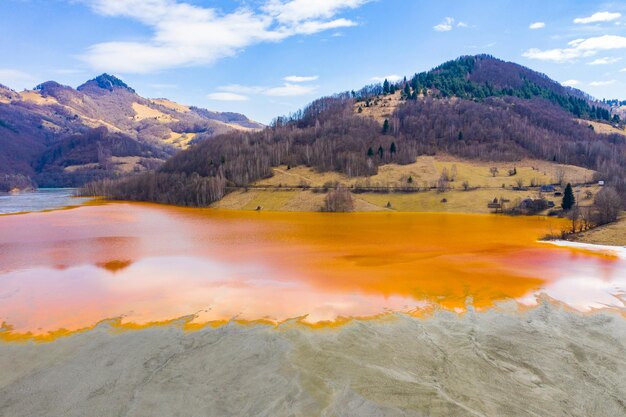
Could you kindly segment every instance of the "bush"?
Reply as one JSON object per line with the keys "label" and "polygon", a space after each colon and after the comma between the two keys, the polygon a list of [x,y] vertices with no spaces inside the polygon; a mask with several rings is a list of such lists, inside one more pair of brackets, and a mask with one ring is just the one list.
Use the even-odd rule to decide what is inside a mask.
{"label": "bush", "polygon": [[595,195],[594,203],[595,213],[593,217],[594,222],[599,225],[610,223],[616,221],[622,209],[622,202],[619,195],[615,189],[611,187],[605,187]]}
{"label": "bush", "polygon": [[324,202],[324,206],[322,211],[329,212],[348,212],[353,211],[354,207],[354,202],[351,194],[349,190],[345,188],[339,188],[329,192],[326,197]]}

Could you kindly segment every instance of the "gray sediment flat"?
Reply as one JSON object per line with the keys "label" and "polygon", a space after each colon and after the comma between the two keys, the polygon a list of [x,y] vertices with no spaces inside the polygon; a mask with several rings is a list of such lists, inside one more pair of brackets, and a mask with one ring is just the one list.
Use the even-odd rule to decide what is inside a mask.
{"label": "gray sediment flat", "polygon": [[509,307],[481,313],[470,312],[461,316],[443,311],[423,319],[400,315],[390,319],[355,321],[335,328],[311,329],[294,322],[277,327],[258,325],[245,326],[234,324],[187,333],[175,325],[120,332],[104,324],[88,332],[75,334],[49,343],[5,343],[0,345],[0,413],[4,417],[29,416],[288,416],[516,416],[626,416],[626,321],[619,311],[582,315],[546,303],[523,313]]}

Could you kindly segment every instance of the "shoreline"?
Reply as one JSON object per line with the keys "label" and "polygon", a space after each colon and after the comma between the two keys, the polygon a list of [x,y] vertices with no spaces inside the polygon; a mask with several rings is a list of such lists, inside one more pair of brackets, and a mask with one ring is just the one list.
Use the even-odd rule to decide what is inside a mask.
{"label": "shoreline", "polygon": [[626,320],[607,311],[589,315],[579,314],[549,303],[543,303],[532,309],[503,308],[481,313],[470,311],[463,315],[440,311],[425,319],[396,315],[394,320],[353,321],[343,326],[315,331],[295,325],[284,325],[278,330],[264,325],[248,326],[229,325],[186,332],[179,326],[165,326],[118,332],[105,325],[49,343],[0,344],[0,408],[6,416],[61,415],[68,417],[90,415],[164,416],[317,415],[364,416],[368,415],[449,417],[459,415],[517,417],[538,415],[560,417],[566,408],[572,417],[622,415],[626,410],[623,399],[626,395]]}
{"label": "shoreline", "polygon": [[70,330],[62,328],[41,333],[34,333],[30,331],[15,331],[10,323],[2,322],[0,328],[0,344],[49,344],[80,335],[85,335],[105,329],[114,334],[172,327],[180,330],[187,334],[212,329],[217,329],[234,326],[244,328],[262,327],[279,331],[294,328],[312,331],[330,331],[360,323],[375,323],[380,324],[389,323],[399,319],[422,320],[430,320],[440,314],[446,314],[460,319],[468,315],[480,315],[504,313],[508,314],[521,315],[546,307],[582,316],[589,317],[605,314],[626,319],[626,299],[617,297],[624,303],[624,307],[613,305],[605,305],[600,308],[593,307],[585,310],[574,307],[562,301],[553,298],[543,292],[537,292],[524,298],[528,301],[529,297],[534,298],[534,304],[514,299],[502,300],[489,307],[479,309],[469,303],[463,310],[447,308],[432,302],[423,306],[404,311],[385,311],[365,316],[338,316],[333,319],[317,321],[307,321],[308,315],[293,317],[278,321],[267,318],[249,319],[232,318],[196,322],[197,314],[190,314],[165,320],[144,322],[124,321],[124,316],[105,318],[85,327]]}
{"label": "shoreline", "polygon": [[541,240],[541,242],[545,242],[558,247],[565,247],[570,248],[587,250],[597,252],[609,252],[612,254],[618,255],[621,259],[626,259],[626,246],[620,245],[615,245],[599,244],[557,239],[558,240]]}

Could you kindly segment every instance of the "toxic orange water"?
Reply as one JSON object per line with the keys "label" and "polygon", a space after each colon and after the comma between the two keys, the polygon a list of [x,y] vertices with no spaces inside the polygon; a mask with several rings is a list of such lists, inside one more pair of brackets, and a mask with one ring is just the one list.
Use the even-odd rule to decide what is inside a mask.
{"label": "toxic orange water", "polygon": [[433,304],[450,309],[463,309],[469,300],[476,308],[484,308],[509,299],[531,304],[539,291],[582,310],[617,302],[612,295],[626,289],[626,264],[618,257],[560,248],[536,241],[541,236],[564,226],[556,219],[469,215],[389,213],[351,214],[235,212],[178,208],[145,204],[114,203],[71,210],[0,217],[0,320],[12,325],[13,331],[39,334],[60,329],[73,330],[88,327],[104,319],[121,316],[125,322],[144,323],[195,314],[197,322],[234,319],[278,321],[308,315],[306,320],[313,323],[340,317],[371,316],[388,311],[410,311]]}

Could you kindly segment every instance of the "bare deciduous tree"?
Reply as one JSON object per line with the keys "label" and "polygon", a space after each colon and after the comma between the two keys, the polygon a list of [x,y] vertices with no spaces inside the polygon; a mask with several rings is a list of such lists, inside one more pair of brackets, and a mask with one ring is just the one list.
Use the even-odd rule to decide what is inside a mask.
{"label": "bare deciduous tree", "polygon": [[555,175],[557,184],[561,186],[564,184],[565,178],[565,170],[561,167],[557,167]]}
{"label": "bare deciduous tree", "polygon": [[616,221],[622,209],[622,202],[620,196],[613,187],[604,187],[601,191],[597,193],[594,199],[594,206],[596,210],[595,217],[595,222],[600,225],[610,223]]}
{"label": "bare deciduous tree", "polygon": [[348,212],[353,211],[354,207],[354,203],[353,198],[349,190],[341,187],[336,189],[329,192],[325,198],[324,204],[323,211],[330,212]]}

